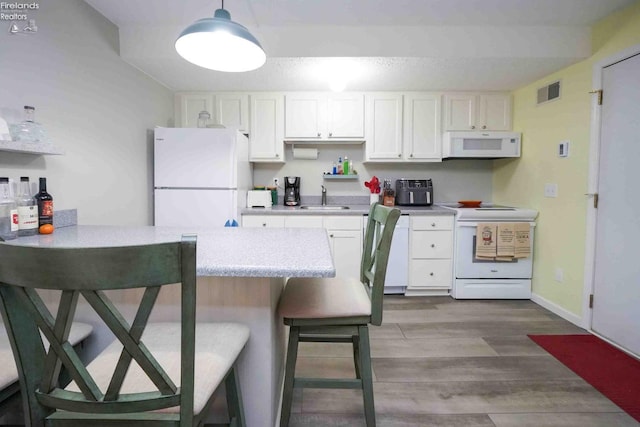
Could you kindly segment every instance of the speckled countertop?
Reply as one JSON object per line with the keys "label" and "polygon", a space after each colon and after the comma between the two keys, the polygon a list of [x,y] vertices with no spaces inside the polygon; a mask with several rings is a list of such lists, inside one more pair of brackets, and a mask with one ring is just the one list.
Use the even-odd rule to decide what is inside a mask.
{"label": "speckled countertop", "polygon": [[[348,206],[350,209],[322,210],[303,209],[296,207],[278,205],[268,208],[245,208],[241,210],[241,215],[335,215],[364,215],[368,214],[370,205],[366,204],[347,204],[339,206]],[[432,206],[394,206],[400,209],[402,214],[417,215],[455,215],[455,211],[434,205]]]}
{"label": "speckled countertop", "polygon": [[23,237],[0,244],[49,247],[103,247],[122,246],[179,241],[182,234],[194,233],[198,235],[197,248],[197,276],[254,277],[334,277],[335,273],[327,235],[323,229],[245,228],[234,227],[230,228],[205,229],[181,227],[160,227],[146,226],[134,227],[112,226],[71,226],[56,229],[53,234]]}

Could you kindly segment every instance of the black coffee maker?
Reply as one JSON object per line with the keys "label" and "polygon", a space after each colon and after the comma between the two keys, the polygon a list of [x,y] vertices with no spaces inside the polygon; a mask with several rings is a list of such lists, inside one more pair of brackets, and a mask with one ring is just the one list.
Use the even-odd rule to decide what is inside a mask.
{"label": "black coffee maker", "polygon": [[295,206],[299,205],[300,201],[300,177],[285,177],[285,190],[284,201],[285,205],[291,206]]}

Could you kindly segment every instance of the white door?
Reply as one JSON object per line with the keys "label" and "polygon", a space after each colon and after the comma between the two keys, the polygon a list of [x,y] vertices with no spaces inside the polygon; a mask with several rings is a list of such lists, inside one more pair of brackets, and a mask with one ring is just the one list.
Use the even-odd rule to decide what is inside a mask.
{"label": "white door", "polygon": [[597,210],[596,247],[594,274],[594,296],[591,329],[637,355],[640,355],[640,269],[638,265],[637,245],[640,240],[640,200],[636,186],[640,180],[640,170],[637,163],[640,158],[640,120],[640,54],[602,69],[603,104],[601,108],[601,123],[598,186],[599,201]]}

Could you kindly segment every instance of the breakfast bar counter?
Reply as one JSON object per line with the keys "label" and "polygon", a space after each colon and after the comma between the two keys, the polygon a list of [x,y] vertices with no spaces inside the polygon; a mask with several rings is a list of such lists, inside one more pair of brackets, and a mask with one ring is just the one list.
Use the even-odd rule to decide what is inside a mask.
{"label": "breakfast bar counter", "polygon": [[[246,324],[251,330],[250,339],[239,360],[239,371],[248,427],[274,426],[277,420],[283,374],[285,331],[282,321],[276,314],[278,301],[287,277],[333,277],[335,273],[327,233],[321,229],[281,229],[160,227],[73,226],[56,229],[53,234],[22,237],[2,244],[50,247],[99,247],[122,246],[179,241],[182,234],[197,234],[197,316],[199,321],[234,321]],[[152,321],[175,320],[179,317],[179,288],[172,286],[161,291]],[[124,305],[123,313],[133,315],[140,295],[136,292],[122,291],[119,301]],[[94,345],[103,348],[112,340],[105,331],[96,331]],[[79,305],[75,319],[93,323],[88,311]],[[57,298],[52,294],[48,302],[55,303]],[[220,422],[214,415],[209,421]]]}

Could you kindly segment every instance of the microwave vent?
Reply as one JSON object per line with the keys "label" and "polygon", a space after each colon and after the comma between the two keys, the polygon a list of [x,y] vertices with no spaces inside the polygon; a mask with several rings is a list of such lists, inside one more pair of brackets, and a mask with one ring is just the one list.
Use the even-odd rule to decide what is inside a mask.
{"label": "microwave vent", "polygon": [[537,105],[539,105],[556,99],[560,97],[560,81],[557,81],[545,86],[538,89],[537,94]]}

